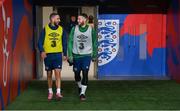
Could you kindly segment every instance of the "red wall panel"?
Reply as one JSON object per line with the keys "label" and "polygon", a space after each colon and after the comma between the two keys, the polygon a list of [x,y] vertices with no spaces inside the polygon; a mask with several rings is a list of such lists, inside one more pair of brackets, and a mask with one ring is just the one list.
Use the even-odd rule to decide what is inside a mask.
{"label": "red wall panel", "polygon": [[35,55],[33,45],[33,37],[32,16],[32,6],[29,2],[29,0],[1,0],[0,3],[0,56],[0,109],[4,109],[6,105],[7,105],[26,88],[27,84],[28,81],[31,80],[35,71]]}

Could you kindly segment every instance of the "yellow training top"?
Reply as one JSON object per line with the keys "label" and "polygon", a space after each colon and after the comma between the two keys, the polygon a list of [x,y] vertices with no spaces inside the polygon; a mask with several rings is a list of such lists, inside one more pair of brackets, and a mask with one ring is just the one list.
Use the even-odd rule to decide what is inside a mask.
{"label": "yellow training top", "polygon": [[44,44],[43,46],[46,53],[55,53],[62,52],[63,50],[62,42],[62,38],[63,28],[61,26],[57,26],[59,27],[55,30],[53,30],[48,26],[50,25],[46,25],[45,28],[45,37]]}

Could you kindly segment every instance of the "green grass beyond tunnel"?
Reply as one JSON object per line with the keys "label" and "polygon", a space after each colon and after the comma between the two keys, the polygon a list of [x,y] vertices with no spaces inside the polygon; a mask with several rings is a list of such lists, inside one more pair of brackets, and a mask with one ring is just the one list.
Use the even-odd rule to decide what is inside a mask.
{"label": "green grass beyond tunnel", "polygon": [[[60,101],[53,100],[49,102],[47,99],[47,81],[34,81],[30,82],[28,88],[10,104],[5,109],[18,110],[22,109],[24,110],[28,110],[32,109],[39,110],[45,109],[44,110],[86,110],[113,110],[111,109],[118,110],[126,110],[124,109],[132,110],[130,109],[137,110],[147,110],[145,109],[154,110],[163,110],[174,109],[180,110],[180,84],[178,84],[174,81],[170,81],[166,80],[158,81],[149,80],[147,81],[89,81],[89,84],[86,95],[87,95],[87,99],[84,103],[80,101],[78,96],[75,82],[71,81],[64,81],[62,82],[64,98]],[[55,94],[55,88],[54,91]]]}

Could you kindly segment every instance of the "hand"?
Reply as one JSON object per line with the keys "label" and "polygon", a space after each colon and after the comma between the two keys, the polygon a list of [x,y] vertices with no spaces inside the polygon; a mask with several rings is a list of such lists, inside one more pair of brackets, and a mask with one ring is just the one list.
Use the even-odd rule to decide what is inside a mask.
{"label": "hand", "polygon": [[44,60],[47,56],[45,52],[41,52],[41,58]]}
{"label": "hand", "polygon": [[73,62],[73,57],[69,57],[67,58],[69,62]]}
{"label": "hand", "polygon": [[68,57],[68,60],[67,60],[69,64],[69,66],[72,66],[73,64],[73,58],[72,57]]}
{"label": "hand", "polygon": [[92,58],[92,62],[96,62],[96,58]]}
{"label": "hand", "polygon": [[67,60],[67,56],[63,56],[63,60],[66,61]]}

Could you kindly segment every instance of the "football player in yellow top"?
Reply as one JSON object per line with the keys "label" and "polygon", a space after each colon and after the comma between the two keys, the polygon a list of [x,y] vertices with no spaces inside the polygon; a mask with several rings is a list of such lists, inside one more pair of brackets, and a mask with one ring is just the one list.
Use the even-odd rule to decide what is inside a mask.
{"label": "football player in yellow top", "polygon": [[52,71],[54,70],[56,81],[56,86],[57,90],[56,95],[56,99],[60,100],[62,98],[61,89],[61,78],[62,60],[62,55],[64,60],[65,58],[66,60],[67,50],[67,44],[66,35],[63,29],[59,24],[60,20],[60,16],[56,13],[52,13],[51,15],[50,13],[50,23],[46,25],[42,32],[41,33],[38,43],[38,47],[41,53],[41,57],[44,61],[45,65],[45,69],[47,72],[48,90],[49,91],[48,96],[48,100],[51,100],[53,97],[53,93],[52,86],[53,82],[52,77]]}

